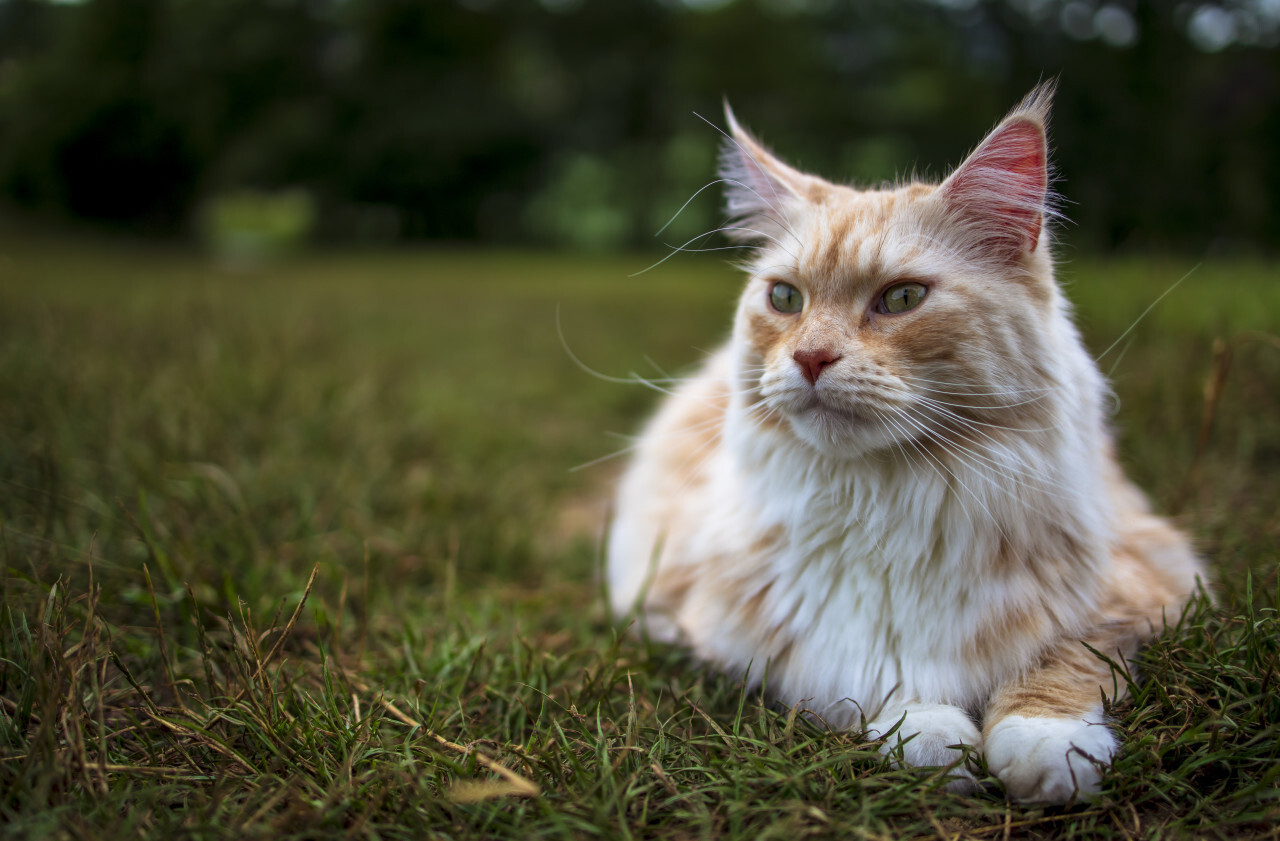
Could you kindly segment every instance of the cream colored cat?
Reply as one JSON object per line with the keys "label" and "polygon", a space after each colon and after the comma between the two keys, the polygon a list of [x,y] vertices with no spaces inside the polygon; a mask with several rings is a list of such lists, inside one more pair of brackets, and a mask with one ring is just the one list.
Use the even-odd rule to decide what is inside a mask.
{"label": "cream colored cat", "polygon": [[1060,803],[1093,795],[1117,747],[1099,699],[1116,691],[1110,668],[1085,647],[1122,659],[1179,616],[1203,571],[1184,536],[1156,515],[1116,464],[1105,416],[1107,386],[1081,341],[1053,274],[1045,130],[1052,90],[1044,85],[1028,96],[945,181],[868,190],[839,186],[786,166],[728,117],[732,135],[721,166],[736,238],[755,245],[730,341],[668,400],[648,427],[619,489],[607,560],[613,607],[622,614],[638,607],[651,634],[687,644],[702,658],[731,673],[764,676],[780,702],[810,710],[830,726],[891,735],[884,747],[916,766],[951,766],[955,789],[973,785],[956,744],[973,746],[1015,800]]}

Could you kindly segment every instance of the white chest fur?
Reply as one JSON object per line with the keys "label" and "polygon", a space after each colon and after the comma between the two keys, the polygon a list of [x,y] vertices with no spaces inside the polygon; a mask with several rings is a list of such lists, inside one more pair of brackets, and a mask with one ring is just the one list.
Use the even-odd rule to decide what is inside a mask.
{"label": "white chest fur", "polygon": [[[683,640],[700,656],[734,674],[747,674],[787,705],[801,704],[835,727],[847,727],[876,714],[885,704],[919,700],[969,707],[978,705],[992,687],[1029,663],[1041,645],[1093,604],[1096,570],[1085,560],[1053,571],[1015,564],[1004,570],[989,561],[1030,540],[1042,506],[1059,507],[1063,494],[1060,481],[1032,495],[1024,477],[1003,484],[978,468],[957,463],[942,469],[884,452],[849,462],[832,462],[784,438],[735,429],[732,411],[722,444],[703,466],[704,483],[672,505],[627,505],[625,490],[611,544],[611,574],[616,606],[625,607],[644,590],[656,632]],[[988,632],[1010,613],[1038,618],[1003,638]],[[633,491],[651,501],[668,497],[642,480]],[[655,563],[645,584],[638,583],[634,570]]]}

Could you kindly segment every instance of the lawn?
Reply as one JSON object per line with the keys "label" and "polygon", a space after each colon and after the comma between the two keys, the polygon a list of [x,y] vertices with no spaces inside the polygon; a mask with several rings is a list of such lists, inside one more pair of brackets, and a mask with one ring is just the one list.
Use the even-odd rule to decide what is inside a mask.
{"label": "lawn", "polygon": [[634,278],[651,258],[422,251],[302,255],[255,269],[229,271],[196,254],[137,245],[11,240],[0,242],[0,550],[4,563],[0,643],[0,821],[8,838],[784,838],[1269,836],[1280,818],[1280,288],[1274,267],[1260,262],[1068,261],[1061,270],[1087,338],[1115,383],[1121,453],[1133,476],[1195,535],[1216,576],[1215,594],[1144,655],[1135,692],[1111,711],[1126,745],[1095,804],[1063,810],[1011,806],[994,782],[978,797],[950,796],[931,778],[889,768],[860,733],[828,733],[672,650],[621,633],[606,614],[595,569],[614,459],[658,396],[647,388],[592,376],[664,375],[688,368],[725,335],[738,284],[719,261],[681,256]]}

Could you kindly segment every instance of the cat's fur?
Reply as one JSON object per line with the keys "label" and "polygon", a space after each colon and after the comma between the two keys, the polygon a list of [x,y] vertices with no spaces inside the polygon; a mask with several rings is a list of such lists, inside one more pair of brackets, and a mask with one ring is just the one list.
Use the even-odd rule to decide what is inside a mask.
{"label": "cat's fur", "polygon": [[[728,117],[733,139],[725,147],[721,172],[737,239],[755,245],[730,341],[668,399],[648,427],[619,489],[607,557],[613,607],[623,615],[637,607],[651,634],[682,642],[722,670],[762,678],[780,702],[810,710],[830,726],[892,735],[884,744],[915,766],[955,765],[957,788],[972,784],[955,744],[975,747],[1014,799],[1059,803],[1094,794],[1118,743],[1103,719],[1102,697],[1124,686],[1086,646],[1121,660],[1179,615],[1203,571],[1186,538],[1151,508],[1117,466],[1105,417],[1108,388],[1081,341],[1054,277],[1046,219],[1051,216],[1045,131],[1052,91],[1043,85],[1026,98],[945,181],[867,190],[839,186],[786,166]],[[917,308],[895,314],[880,311],[881,292],[900,281],[920,281],[928,290]],[[802,311],[788,315],[770,306],[770,288],[781,280],[805,296]]]}

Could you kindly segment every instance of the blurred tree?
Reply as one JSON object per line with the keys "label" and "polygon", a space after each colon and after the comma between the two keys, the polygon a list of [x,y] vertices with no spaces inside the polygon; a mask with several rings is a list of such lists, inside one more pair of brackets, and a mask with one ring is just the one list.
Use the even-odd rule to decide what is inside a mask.
{"label": "blurred tree", "polygon": [[[693,113],[719,126],[723,97],[786,158],[830,176],[872,183],[920,172],[938,176],[1039,79],[1061,75],[1054,134],[1063,195],[1083,207],[1066,235],[1081,246],[1276,249],[1280,234],[1273,196],[1280,194],[1280,6],[1261,0],[1179,3],[1169,0],[313,0],[0,0],[0,196],[20,209],[166,233],[183,233],[203,202],[240,189],[303,188],[316,199],[324,236],[544,242],[602,248],[643,244],[689,196],[711,180],[719,133]],[[718,198],[708,189],[661,236],[680,243],[718,224]]]}
{"label": "blurred tree", "polygon": [[4,83],[0,91],[0,187],[22,203],[88,218],[138,221],[184,212],[197,165],[184,151],[180,127],[158,108],[145,83],[144,70],[163,0],[102,0],[84,6],[39,12],[37,3],[23,2],[6,4],[4,13],[48,43],[39,53],[24,43],[5,43]]}

